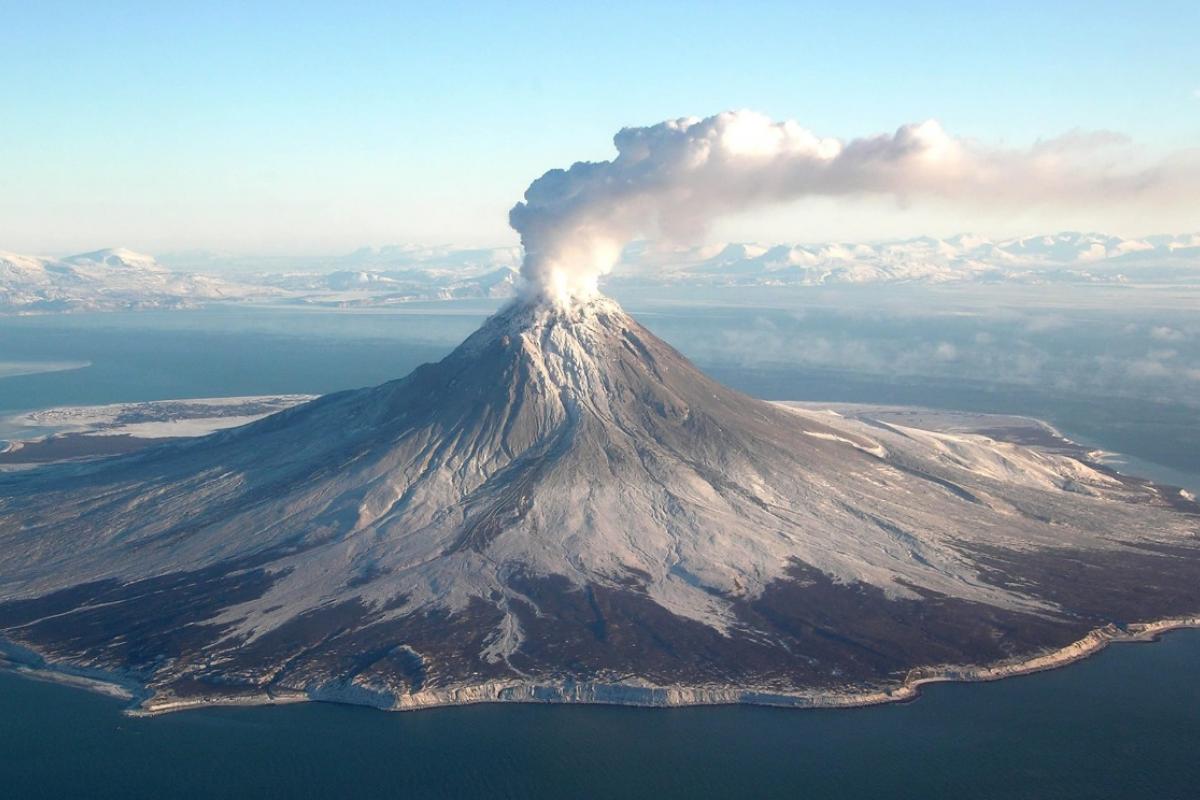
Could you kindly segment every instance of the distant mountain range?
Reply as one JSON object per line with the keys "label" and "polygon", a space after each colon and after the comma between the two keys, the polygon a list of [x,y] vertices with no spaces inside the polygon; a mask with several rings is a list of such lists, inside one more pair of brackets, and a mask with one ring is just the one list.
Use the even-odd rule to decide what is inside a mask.
{"label": "distant mountain range", "polygon": [[656,281],[671,280],[718,285],[803,285],[893,283],[1011,282],[1020,283],[1077,282],[1153,283],[1200,280],[1200,235],[1153,236],[1138,240],[1092,233],[1065,232],[1052,235],[1001,240],[965,235],[942,239],[923,237],[870,244],[834,243],[771,246],[737,243],[658,252],[643,245],[625,257],[635,268],[621,274],[637,274]]}
{"label": "distant mountain range", "polygon": [[[14,313],[187,307],[209,302],[268,302],[339,307],[382,306],[418,301],[510,297],[517,291],[520,251],[518,247],[468,248],[397,245],[362,249],[336,258],[257,259],[193,253],[164,257],[170,268],[150,256],[123,249],[109,249],[57,259],[0,252],[0,312]],[[906,284],[990,283],[1027,284],[1200,284],[1200,234],[1166,235],[1133,239],[1094,233],[1065,232],[1053,235],[997,240],[967,234],[940,240],[928,237],[872,243],[777,244],[725,243],[686,248],[663,248],[640,242],[628,247],[609,285],[790,286],[899,283]]]}
{"label": "distant mountain range", "polygon": [[61,258],[52,258],[23,255],[0,251],[0,312],[47,312],[189,307],[204,302],[241,300],[263,296],[262,288],[229,280],[197,274],[174,272],[162,266],[151,256],[118,247]]}
{"label": "distant mountain range", "polygon": [[368,305],[373,306],[419,301],[483,298],[508,298],[514,295],[518,276],[517,270],[508,266],[501,266],[478,275],[467,271],[415,269],[358,270],[339,270],[328,273],[314,273],[296,272],[264,275],[260,279],[265,286],[280,290],[290,299],[308,304],[344,306]]}
{"label": "distant mountain range", "polygon": [[491,297],[504,298],[514,295],[517,276],[515,249],[468,250],[398,247],[362,250],[341,258],[286,261],[273,260],[259,261],[190,254],[186,261],[203,269],[169,269],[152,256],[118,248],[59,258],[24,255],[0,251],[0,313],[36,313],[193,307],[212,302],[263,302],[343,307],[376,306],[407,302]]}

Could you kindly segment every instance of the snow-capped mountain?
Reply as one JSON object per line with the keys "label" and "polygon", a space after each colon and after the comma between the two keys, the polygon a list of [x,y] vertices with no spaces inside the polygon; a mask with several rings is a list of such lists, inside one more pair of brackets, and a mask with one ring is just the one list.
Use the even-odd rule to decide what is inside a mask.
{"label": "snow-capped mountain", "polygon": [[462,270],[479,271],[502,267],[519,268],[522,254],[518,246],[483,248],[405,244],[362,248],[340,259],[340,263],[361,268],[387,271],[409,269],[440,270]]}
{"label": "snow-capped mountain", "polygon": [[598,298],[566,308],[521,299],[502,310],[442,361],[375,388],[333,394],[242,427],[121,457],[0,474],[0,631],[18,650],[67,668],[114,673],[150,687],[146,708],[163,710],[211,700],[268,702],[275,698],[338,699],[391,708],[503,699],[632,702],[808,702],[845,692],[886,693],[903,687],[909,670],[948,664],[994,666],[1066,646],[1104,625],[1200,612],[1199,507],[1189,500],[1074,458],[975,435],[944,433],[766,403],[734,392],[707,377],[609,300]]}
{"label": "snow-capped mountain", "polygon": [[111,248],[70,256],[62,259],[63,263],[71,266],[78,274],[100,277],[116,273],[165,273],[170,272],[157,262],[153,256],[135,252],[125,248]]}
{"label": "snow-capped mountain", "polygon": [[0,312],[30,312],[182,307],[205,301],[244,299],[262,296],[264,289],[212,277],[172,272],[161,265],[151,256],[120,248],[102,250],[59,259],[0,252]]}
{"label": "snow-capped mountain", "polygon": [[[167,269],[152,257],[117,248],[57,259],[0,252],[0,313],[178,307],[204,302],[272,302],[341,307],[383,306],[418,301],[510,298],[518,292],[520,248],[466,248],[396,245],[362,249],[337,258],[263,259],[186,255],[172,260],[179,266],[216,272],[227,277]],[[686,248],[666,248],[639,242],[627,248],[617,269],[607,280],[608,285],[799,286],[834,284],[1074,283],[1141,284],[1200,284],[1200,235],[1156,236],[1135,240],[1097,234],[1062,233],[1056,235],[1000,240],[964,235],[944,239],[922,238],[876,243],[775,244],[723,243]]]}
{"label": "snow-capped mountain", "polygon": [[329,273],[289,273],[265,275],[257,278],[262,284],[284,292],[282,301],[316,305],[334,305],[344,307],[369,306],[383,306],[410,302],[460,299],[509,298],[515,295],[519,274],[515,268],[502,266],[484,272],[442,269],[414,269],[380,271],[340,270]]}
{"label": "snow-capped mountain", "polygon": [[1200,235],[1160,236],[1137,239],[1069,232],[1052,235],[1001,240],[965,235],[942,239],[926,237],[877,243],[830,243],[795,245],[724,244],[678,250],[655,250],[639,244],[627,252],[625,260],[629,273],[647,281],[666,280],[711,284],[750,285],[781,285],[990,282],[1023,283],[1073,282],[1200,282]]}

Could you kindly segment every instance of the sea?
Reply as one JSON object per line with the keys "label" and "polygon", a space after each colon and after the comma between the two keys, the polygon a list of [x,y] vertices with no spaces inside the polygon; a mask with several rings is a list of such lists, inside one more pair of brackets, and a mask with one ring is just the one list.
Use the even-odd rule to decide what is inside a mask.
{"label": "sea", "polygon": [[[332,704],[203,709],[151,718],[125,716],[121,699],[0,672],[0,798],[360,797],[1151,798],[1200,798],[1200,631],[1176,631],[1154,644],[1119,644],[1068,668],[991,683],[930,685],[913,702],[852,710],[793,710],[741,707],[650,709],[591,706],[486,705],[396,713]],[[971,298],[858,294],[851,298],[636,296],[619,298],[642,322],[724,382],[763,398],[904,405],[1037,416],[1079,442],[1113,453],[1115,467],[1195,491],[1200,490],[1200,426],[1186,376],[1200,346],[1200,332],[1187,309],[1066,303],[985,312]],[[493,300],[356,310],[238,307],[0,318],[0,439],[7,415],[53,406],[280,393],[316,393],[377,384],[445,354],[497,306]]]}

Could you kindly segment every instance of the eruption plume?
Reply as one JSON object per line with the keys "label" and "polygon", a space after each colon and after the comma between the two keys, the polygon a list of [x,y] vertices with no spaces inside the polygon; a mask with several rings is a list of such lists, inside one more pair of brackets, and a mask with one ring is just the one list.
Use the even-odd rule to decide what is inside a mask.
{"label": "eruption plume", "polygon": [[618,156],[607,162],[578,162],[566,170],[552,169],[534,181],[510,214],[510,224],[520,235],[526,253],[522,270],[529,291],[563,304],[596,293],[598,279],[613,269],[625,244],[636,237],[658,235],[677,240],[694,239],[720,216],[808,196],[891,195],[902,201],[912,198],[940,198],[968,204],[1019,208],[1037,203],[1084,205],[1125,201],[1133,194],[1186,188],[1196,164],[1131,169],[1126,161],[1100,158],[1128,140],[1111,133],[1071,134],[1021,150],[990,149],[948,134],[936,120],[904,125],[893,133],[849,140],[819,137],[793,121],[777,122],[755,112],[736,110],[701,119],[688,117],[622,130],[613,137]]}

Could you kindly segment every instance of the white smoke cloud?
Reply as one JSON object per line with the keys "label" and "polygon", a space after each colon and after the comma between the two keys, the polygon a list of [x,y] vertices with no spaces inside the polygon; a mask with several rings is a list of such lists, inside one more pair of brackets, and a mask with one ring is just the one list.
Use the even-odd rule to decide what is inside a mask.
{"label": "white smoke cloud", "polygon": [[1130,167],[1125,138],[1112,133],[1071,133],[1024,150],[988,148],[948,134],[935,120],[905,125],[891,133],[846,141],[819,137],[793,121],[776,122],[756,112],[738,111],[703,118],[680,118],[651,126],[622,129],[613,139],[618,153],[612,161],[576,163],[567,170],[553,169],[534,181],[510,214],[510,224],[519,233],[526,253],[521,271],[531,291],[561,302],[596,293],[598,280],[615,266],[624,245],[640,235],[692,241],[721,216],[810,196],[889,195],[904,203],[926,197],[988,207],[1023,208],[1038,204],[1080,206],[1121,204],[1146,199],[1162,202],[1199,198],[1197,161],[1191,153],[1151,167]]}

